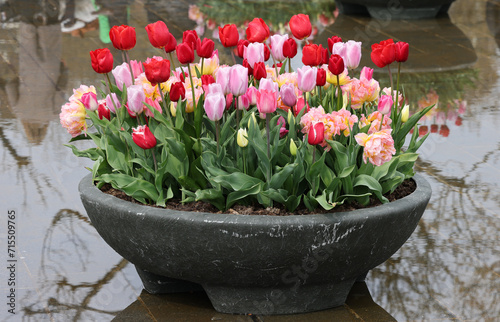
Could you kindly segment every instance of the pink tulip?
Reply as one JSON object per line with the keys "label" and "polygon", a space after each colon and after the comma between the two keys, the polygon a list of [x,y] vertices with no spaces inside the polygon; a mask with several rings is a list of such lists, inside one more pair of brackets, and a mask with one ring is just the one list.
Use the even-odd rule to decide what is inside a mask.
{"label": "pink tulip", "polygon": [[97,110],[99,105],[98,106],[97,98],[96,94],[92,92],[88,92],[84,94],[83,94],[80,100],[86,109],[93,111]]}
{"label": "pink tulip", "polygon": [[248,59],[247,60],[249,64],[253,69],[255,63],[258,62],[265,62],[264,45],[263,43],[251,43],[246,47],[244,49],[244,59]]}
{"label": "pink tulip", "polygon": [[284,104],[289,107],[293,107],[295,105],[297,101],[297,97],[294,85],[290,83],[286,83],[281,86],[280,92],[280,96]]}
{"label": "pink tulip", "polygon": [[286,58],[283,54],[283,47],[284,43],[288,38],[288,34],[282,35],[276,34],[270,37],[271,45],[271,53],[275,60],[281,62],[285,60]]}
{"label": "pink tulip", "polygon": [[130,64],[132,68],[132,70],[134,77],[136,77],[142,73],[144,72],[142,63],[137,61],[138,60],[130,60]]}
{"label": "pink tulip", "polygon": [[247,93],[238,97],[238,109],[241,110],[248,110],[248,108],[250,105],[250,99],[248,95],[247,96],[248,90]]}
{"label": "pink tulip", "polygon": [[240,96],[246,93],[248,86],[248,69],[240,65],[233,65],[230,70],[229,77],[229,88],[231,92],[234,96]]}
{"label": "pink tulip", "polygon": [[249,99],[249,104],[252,105],[256,105],[257,103],[257,101],[258,89],[252,86],[248,88],[246,95]]}
{"label": "pink tulip", "polygon": [[279,85],[271,79],[264,78],[260,80],[259,86],[259,90],[266,90],[276,92],[280,91],[279,90]]}
{"label": "pink tulip", "polygon": [[373,73],[374,70],[371,68],[364,66],[361,71],[360,80],[365,80],[370,81],[372,79]]}
{"label": "pink tulip", "polygon": [[303,66],[297,70],[298,74],[298,78],[297,79],[298,83],[298,87],[301,91],[305,92],[309,92],[314,89],[316,85],[317,71],[317,67]]}
{"label": "pink tulip", "polygon": [[129,66],[126,62],[122,64],[115,67],[112,71],[112,73],[115,79],[116,84],[119,90],[123,90],[123,86],[128,87],[132,84],[132,80]]}
{"label": "pink tulip", "polygon": [[224,95],[224,93],[221,85],[217,83],[211,83],[213,84],[209,84],[207,87],[206,95],[216,94],[220,93],[220,94]]}
{"label": "pink tulip", "polygon": [[[111,112],[116,113],[115,106],[119,109],[121,106],[121,104],[116,94],[117,93],[111,93],[111,96],[109,93],[106,97],[106,105]],[[114,101],[114,105],[113,103]]]}
{"label": "pink tulip", "polygon": [[216,75],[216,83],[221,85],[222,90],[224,95],[226,95],[230,93],[229,81],[230,79],[230,73],[231,67],[229,66],[225,66],[219,68]]}
{"label": "pink tulip", "polygon": [[257,107],[260,113],[264,114],[271,113],[275,112],[277,108],[277,93],[273,91],[263,90],[259,90],[257,96]]}
{"label": "pink tulip", "polygon": [[144,107],[144,103],[146,100],[146,98],[142,85],[133,85],[127,88],[127,102],[129,113],[133,116],[135,116],[143,112]]}
{"label": "pink tulip", "polygon": [[213,121],[219,121],[222,117],[226,105],[226,101],[225,96],[217,92],[212,94],[208,94],[205,98],[204,104],[204,108],[208,118]]}
{"label": "pink tulip", "polygon": [[361,42],[357,42],[352,40],[349,40],[345,45],[345,53],[343,57],[344,59],[345,64],[348,69],[354,69],[358,67],[360,62],[361,56]]}
{"label": "pink tulip", "polygon": [[[154,100],[146,96],[145,103],[149,105],[161,113],[162,111],[159,100],[159,98],[158,98]],[[145,107],[144,110],[146,116],[150,117],[154,117],[154,114],[149,108]],[[130,114],[130,110],[129,108],[129,112]]]}
{"label": "pink tulip", "polygon": [[344,57],[346,52],[346,46],[344,42],[337,42],[332,45],[332,51],[331,49],[332,55],[336,54],[342,56],[340,57]]}
{"label": "pink tulip", "polygon": [[379,97],[378,110],[379,112],[385,115],[389,114],[391,112],[391,108],[393,104],[393,100],[391,96],[389,95],[381,95],[380,99]]}

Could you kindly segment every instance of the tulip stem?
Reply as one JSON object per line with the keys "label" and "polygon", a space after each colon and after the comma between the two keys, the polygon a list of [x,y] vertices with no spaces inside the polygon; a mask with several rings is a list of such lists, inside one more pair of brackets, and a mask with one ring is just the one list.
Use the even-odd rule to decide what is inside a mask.
{"label": "tulip stem", "polygon": [[291,63],[291,59],[289,56],[288,61],[288,65],[289,69],[288,67],[289,73],[292,73]]}
{"label": "tulip stem", "polygon": [[130,61],[129,54],[128,56],[128,51],[122,51],[125,52],[126,61],[130,69],[130,72],[132,80],[132,85],[134,85],[135,81],[135,77],[133,71]]}
{"label": "tulip stem", "polygon": [[[266,113],[266,124],[267,144],[267,154],[269,161],[267,172],[267,184],[268,188],[270,188],[271,178],[271,168],[272,166],[270,148],[270,123],[271,117],[270,113]],[[273,205],[272,200],[270,200],[270,206],[272,207]]]}
{"label": "tulip stem", "polygon": [[203,56],[201,59],[201,64],[200,77],[200,79],[203,74],[204,62],[205,58]]}
{"label": "tulip stem", "polygon": [[193,111],[197,108],[197,104],[195,94],[194,85],[193,81],[192,76],[190,65],[190,63],[187,64],[188,70],[188,72],[190,80],[191,88],[192,92],[193,106]]}
{"label": "tulip stem", "polygon": [[339,75],[336,75],[337,81],[338,90],[337,97],[337,111],[340,110],[341,106],[341,99],[342,93],[340,84],[340,80]]}
{"label": "tulip stem", "polygon": [[394,101],[395,107],[395,108],[391,116],[393,120],[396,120],[395,128],[399,128],[400,123],[399,125],[400,118],[396,118],[396,115],[400,112],[398,111],[399,105],[399,90],[400,72],[401,62],[398,62],[398,68],[396,92],[396,96]]}
{"label": "tulip stem", "polygon": [[158,84],[157,83],[160,94],[161,99],[162,97],[163,108],[164,106],[165,113],[168,117],[169,121],[173,122],[172,121],[171,116],[170,117],[170,112],[168,111],[166,99],[166,95],[165,94],[164,96],[161,88],[161,84]]}
{"label": "tulip stem", "polygon": [[390,65],[387,65],[389,75],[391,87],[391,91],[393,91],[393,82],[392,73],[390,67]]}
{"label": "tulip stem", "polygon": [[111,85],[110,76],[109,78],[109,73],[107,73],[105,74],[107,79],[108,89],[110,97],[111,100],[115,109],[115,114],[118,120],[119,125],[121,125],[122,124],[120,120],[119,113],[118,109],[114,100],[112,96]]}
{"label": "tulip stem", "polygon": [[220,125],[218,120],[215,121],[216,130],[216,134],[217,150],[217,155],[219,155],[220,145],[219,141],[220,131]]}
{"label": "tulip stem", "polygon": [[154,165],[155,173],[157,173],[157,163],[155,153],[155,148],[154,146],[151,150],[153,161]]}
{"label": "tulip stem", "polygon": [[176,67],[171,53],[172,52],[168,53],[170,60],[170,61],[172,65],[174,70],[176,70]]}
{"label": "tulip stem", "polygon": [[[314,145],[312,145],[313,151],[312,157],[312,161],[311,168],[314,165],[316,157],[316,146]],[[313,178],[312,186],[312,190],[313,194],[315,194],[316,186],[316,177]]]}

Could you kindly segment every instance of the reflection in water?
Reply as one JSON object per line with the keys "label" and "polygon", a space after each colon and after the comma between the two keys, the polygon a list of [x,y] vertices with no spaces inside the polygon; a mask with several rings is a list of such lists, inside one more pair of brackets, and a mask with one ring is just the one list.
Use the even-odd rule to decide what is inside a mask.
{"label": "reflection in water", "polygon": [[115,310],[103,309],[103,302],[108,302],[113,295],[109,290],[109,284],[116,283],[121,284],[114,290],[115,294],[123,292],[130,292],[128,283],[121,273],[128,263],[124,258],[120,260],[115,265],[111,265],[96,277],[93,273],[90,281],[86,281],[85,274],[95,271],[96,261],[92,259],[95,250],[89,248],[89,237],[98,238],[87,216],[69,209],[62,209],[56,214],[47,230],[43,241],[39,275],[40,285],[38,299],[33,303],[33,294],[28,293],[25,300],[28,304],[23,309],[24,315],[29,317],[46,316],[49,311],[51,316],[59,320],[56,316],[63,316],[66,321],[79,321],[87,319],[97,320],[110,319],[119,312]]}
{"label": "reflection in water", "polygon": [[[317,30],[314,42],[326,45],[326,39],[335,34],[344,38],[364,41],[362,64],[373,66],[369,57],[370,44],[390,37],[410,43],[410,59],[403,67],[403,86],[410,105],[415,106],[437,103],[437,107],[423,123],[422,129],[432,133],[417,169],[430,179],[434,192],[431,202],[416,232],[398,253],[370,273],[367,283],[374,300],[398,320],[447,319],[493,320],[500,311],[499,288],[500,259],[498,255],[500,194],[498,186],[500,159],[498,97],[500,4],[496,1],[457,0],[451,10],[456,16],[420,22],[384,22],[364,17],[336,16],[331,7],[324,13],[311,11],[310,15]],[[197,16],[196,6],[189,11],[190,1],[130,0],[97,0],[93,20],[83,28],[72,30],[70,35],[82,37],[77,39],[60,32],[60,19],[69,23],[82,17],[77,7],[88,0],[66,1],[75,4],[75,11],[41,7],[39,3],[51,4],[55,1],[10,0],[1,2],[2,21],[10,21],[0,29],[0,110],[1,180],[16,181],[8,205],[18,206],[25,212],[20,219],[20,251],[26,253],[25,265],[35,275],[21,281],[28,290],[19,290],[20,308],[19,315],[28,320],[109,320],[135,300],[142,286],[133,268],[107,248],[88,222],[86,215],[73,210],[78,201],[76,185],[82,174],[82,166],[62,144],[67,139],[61,135],[58,117],[59,109],[68,94],[68,89],[98,78],[89,67],[88,50],[106,46],[104,36],[111,25],[128,23],[145,37],[144,25],[163,18],[178,40],[186,29],[204,30],[203,36],[211,37],[218,24],[228,23],[209,16],[226,14],[237,8],[234,18],[241,22],[242,13],[262,9],[280,30],[280,19],[326,2],[322,1],[289,1],[281,10],[268,10],[272,4],[234,1],[224,6],[209,8],[199,5],[210,1],[194,1],[202,14]],[[156,54],[145,38],[139,38],[136,50],[141,54]],[[193,312],[193,304],[180,300],[176,302],[190,307],[179,316],[184,317]],[[385,72],[375,69],[382,84],[388,84]],[[73,191],[75,195],[72,199],[66,190]],[[102,34],[96,31],[98,20]],[[32,235],[41,235],[39,239],[30,239]]]}

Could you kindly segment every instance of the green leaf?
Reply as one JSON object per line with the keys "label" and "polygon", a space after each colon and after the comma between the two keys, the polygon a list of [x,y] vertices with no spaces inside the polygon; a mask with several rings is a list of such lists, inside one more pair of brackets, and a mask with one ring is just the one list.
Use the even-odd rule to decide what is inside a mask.
{"label": "green leaf", "polygon": [[280,189],[286,180],[296,168],[297,164],[287,164],[286,166],[279,171],[275,172],[271,179],[270,187],[274,189]]}
{"label": "green leaf", "polygon": [[146,199],[150,199],[156,201],[158,198],[158,194],[155,186],[151,183],[147,181],[136,178],[125,174],[119,173],[102,174],[98,179],[111,184],[114,188],[120,190],[124,192],[128,195],[144,203]]}
{"label": "green leaf", "polygon": [[236,201],[240,200],[249,196],[255,195],[260,193],[263,185],[262,181],[261,183],[255,184],[254,186],[229,193],[227,197],[226,205],[226,209],[230,208]]}
{"label": "green leaf", "polygon": [[255,185],[263,183],[262,181],[258,179],[243,173],[237,172],[238,173],[233,173],[226,175],[220,175],[212,178],[213,181],[220,184],[224,187],[228,189],[232,189],[234,191],[249,189],[255,186]]}

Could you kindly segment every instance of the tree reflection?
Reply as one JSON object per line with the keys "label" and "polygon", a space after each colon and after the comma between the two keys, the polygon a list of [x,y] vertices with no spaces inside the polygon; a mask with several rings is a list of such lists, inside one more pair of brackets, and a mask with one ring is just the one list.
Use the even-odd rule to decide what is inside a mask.
{"label": "tree reflection", "polygon": [[[43,242],[39,274],[38,278],[39,286],[38,296],[28,293],[24,301],[28,303],[38,297],[36,301],[24,306],[23,311],[24,315],[28,317],[46,316],[48,314],[53,318],[60,317],[64,320],[79,321],[87,319],[96,320],[109,319],[117,314],[120,310],[111,309],[112,305],[109,305],[115,296],[122,294],[135,294],[135,290],[130,290],[131,284],[123,273],[124,268],[129,264],[125,259],[119,259],[115,264],[108,262],[96,264],[96,257],[95,246],[100,243],[91,243],[92,236],[101,241],[87,217],[76,211],[69,209],[61,209],[54,217],[49,228],[46,232]],[[102,269],[103,273],[94,274],[95,265]]]}

